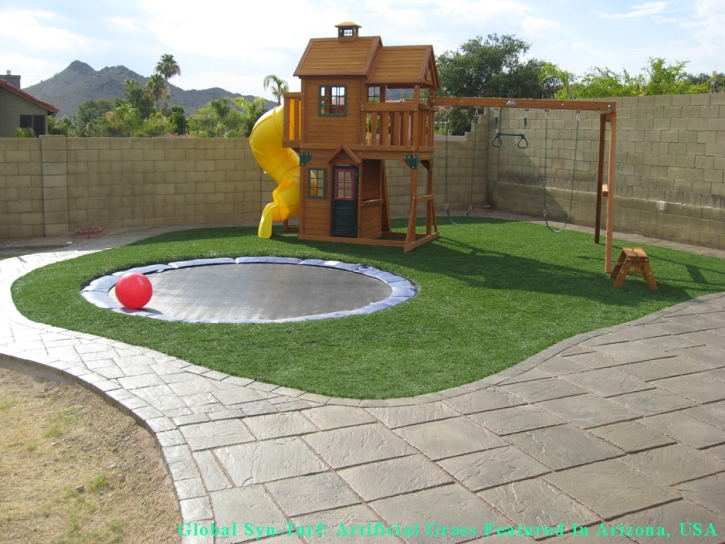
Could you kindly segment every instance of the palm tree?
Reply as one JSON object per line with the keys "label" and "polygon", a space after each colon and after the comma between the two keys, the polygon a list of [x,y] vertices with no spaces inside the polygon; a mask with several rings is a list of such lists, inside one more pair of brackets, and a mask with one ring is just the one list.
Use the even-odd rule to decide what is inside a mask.
{"label": "palm tree", "polygon": [[263,98],[259,97],[254,98],[252,102],[247,101],[244,96],[231,99],[241,109],[245,119],[244,122],[244,135],[249,136],[253,127],[256,122],[266,111],[266,102]]}
{"label": "palm tree", "polygon": [[[181,74],[179,65],[171,54],[163,54],[160,59],[155,68],[155,72],[164,76],[168,90],[168,81],[170,77]],[[164,111],[166,112],[168,105],[169,94],[165,99]]]}
{"label": "palm tree", "polygon": [[231,110],[231,105],[229,102],[229,98],[219,98],[209,102],[209,106],[212,108],[219,118],[219,124],[217,128],[217,135],[220,136],[226,131],[225,120],[227,116]]}
{"label": "palm tree", "polygon": [[154,74],[148,79],[146,83],[146,87],[151,95],[153,96],[156,103],[156,108],[158,111],[159,107],[158,101],[162,98],[167,94],[167,84],[163,76],[159,74]]}
{"label": "palm tree", "polygon": [[575,74],[562,69],[557,64],[548,63],[543,67],[542,74],[542,84],[551,83],[558,86],[557,99],[572,99],[571,86],[576,78]]}
{"label": "palm tree", "polygon": [[272,88],[271,91],[273,95],[277,100],[278,107],[281,103],[281,100],[284,94],[289,91],[289,87],[287,82],[283,80],[272,74],[265,77],[263,82],[263,86],[265,90],[271,85]]}

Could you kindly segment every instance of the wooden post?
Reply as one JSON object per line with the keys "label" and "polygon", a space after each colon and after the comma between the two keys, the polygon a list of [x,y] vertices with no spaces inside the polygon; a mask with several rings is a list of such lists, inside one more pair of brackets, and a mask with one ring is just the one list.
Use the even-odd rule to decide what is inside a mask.
{"label": "wooden post", "polygon": [[616,112],[612,112],[609,116],[610,124],[610,135],[608,163],[608,181],[606,235],[605,264],[605,271],[610,274],[612,270],[612,244],[614,220],[614,204],[615,182],[616,150],[615,152],[616,142],[616,121],[617,117]]}
{"label": "wooden post", "polygon": [[411,174],[410,197],[410,211],[408,227],[405,244],[406,246],[415,242],[416,240],[417,205],[418,181],[418,169],[410,169]]}
{"label": "wooden post", "polygon": [[[426,235],[430,235],[432,231],[432,218],[434,214],[434,202],[431,198],[426,204]],[[433,195],[433,175],[432,166],[428,162],[427,173],[427,184],[426,195]]]}
{"label": "wooden post", "polygon": [[597,245],[600,241],[601,217],[602,191],[603,187],[604,158],[607,115],[605,114],[600,114],[599,147],[598,158],[597,181],[596,209],[595,224],[595,236],[594,240]]}
{"label": "wooden post", "polygon": [[384,200],[382,208],[381,229],[384,232],[391,232],[391,227],[390,212],[387,179],[387,174],[385,160],[381,160],[381,171],[382,185],[381,194]]}

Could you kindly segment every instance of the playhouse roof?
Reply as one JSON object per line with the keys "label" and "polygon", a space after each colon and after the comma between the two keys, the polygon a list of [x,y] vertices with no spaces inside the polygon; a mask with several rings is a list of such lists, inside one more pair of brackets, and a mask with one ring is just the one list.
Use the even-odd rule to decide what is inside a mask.
{"label": "playhouse roof", "polygon": [[367,75],[367,83],[392,86],[409,86],[414,83],[426,88],[439,88],[438,75],[432,45],[420,45],[416,46],[401,46],[381,47],[371,70]]}
{"label": "playhouse roof", "polygon": [[341,40],[337,38],[327,38],[311,39],[294,73],[296,77],[319,76],[354,76],[365,77],[367,83],[405,88],[420,85],[425,88],[439,88],[438,75],[432,46],[428,45],[384,47],[380,37],[359,37],[354,40]]}
{"label": "playhouse roof", "polygon": [[294,74],[299,77],[324,75],[345,76],[365,76],[369,71],[377,51],[382,45],[380,37],[359,37],[355,40],[348,40],[342,41],[337,38],[329,38],[311,39]]}

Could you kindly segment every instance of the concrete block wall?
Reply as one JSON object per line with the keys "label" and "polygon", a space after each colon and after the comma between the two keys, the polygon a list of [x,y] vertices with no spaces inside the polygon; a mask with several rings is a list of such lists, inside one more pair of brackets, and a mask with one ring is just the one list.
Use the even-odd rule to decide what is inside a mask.
{"label": "concrete block wall", "polygon": [[271,190],[277,186],[264,175],[254,160],[247,139],[141,138],[69,138],[67,142],[69,229],[98,224],[107,228],[246,221],[258,218],[265,198],[271,201]]}
{"label": "concrete block wall", "polygon": [[100,226],[107,228],[251,221],[258,219],[265,204],[272,200],[271,193],[276,183],[265,175],[254,160],[247,139],[139,138],[67,138],[63,136],[44,136],[38,139],[0,139],[0,239],[56,235],[83,227]]}
{"label": "concrete block wall", "polygon": [[15,238],[38,237],[45,235],[43,198],[44,192],[41,153],[41,141],[37,139],[0,138],[0,239]]}
{"label": "concrete block wall", "polygon": [[[62,136],[44,136],[39,139],[0,139],[0,239],[51,235],[97,224],[105,228],[257,221],[276,184],[256,165],[247,139],[135,138],[66,138]],[[634,232],[725,249],[725,94],[616,98],[618,118],[615,196],[615,231]],[[517,137],[503,137],[503,147],[491,147],[495,134],[494,113],[487,107],[466,137],[450,138],[437,137],[434,161],[434,185],[437,211],[443,214],[447,200],[452,213],[465,213],[469,205],[489,204],[498,209],[542,217],[544,208],[544,181],[546,177],[548,218],[564,220],[571,206],[573,223],[594,226],[599,115],[582,111],[577,134],[575,111],[550,111],[547,124],[543,110],[529,110],[526,131],[528,148],[517,148]],[[392,214],[409,214],[410,171],[401,161],[386,161]],[[505,132],[522,132],[524,110],[504,110],[499,117],[499,128]],[[425,191],[427,170],[419,167],[419,195]]]}
{"label": "concrete block wall", "polygon": [[[617,105],[617,126],[615,196],[615,230],[633,232],[714,247],[725,248],[725,93],[634,97],[614,99]],[[565,218],[569,209],[572,174],[574,182],[572,222],[590,226],[594,225],[598,134],[598,114],[586,112],[581,114],[576,168],[574,172],[575,112],[553,111],[549,113],[548,138],[546,143],[544,113],[533,109],[529,114],[529,150],[516,149],[514,138],[504,138],[504,147],[496,149],[489,147],[489,198],[494,208],[541,216],[543,212],[544,143],[547,155],[547,205],[549,217]],[[519,110],[504,111],[500,120],[503,131],[514,132],[522,128],[524,111]],[[495,132],[493,115],[488,111],[489,138],[493,139]]]}

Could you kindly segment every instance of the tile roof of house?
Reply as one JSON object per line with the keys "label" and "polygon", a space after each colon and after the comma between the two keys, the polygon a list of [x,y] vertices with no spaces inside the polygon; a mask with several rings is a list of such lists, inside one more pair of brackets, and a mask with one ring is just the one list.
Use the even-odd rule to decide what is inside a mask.
{"label": "tile roof of house", "polygon": [[0,78],[0,88],[3,88],[12,93],[46,110],[52,114],[57,113],[58,108],[46,102],[40,100],[4,80],[5,79]]}

